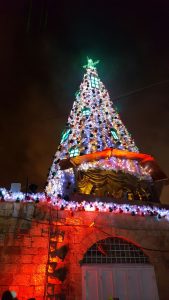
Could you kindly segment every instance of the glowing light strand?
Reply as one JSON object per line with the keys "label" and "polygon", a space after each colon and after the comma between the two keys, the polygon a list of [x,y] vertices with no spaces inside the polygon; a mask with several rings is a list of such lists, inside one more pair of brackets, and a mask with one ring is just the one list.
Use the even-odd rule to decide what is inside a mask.
{"label": "glowing light strand", "polygon": [[86,171],[89,169],[95,169],[108,170],[112,170],[117,171],[115,172],[121,171],[125,173],[133,174],[141,179],[152,181],[151,174],[151,170],[149,169],[143,168],[143,167],[139,165],[138,161],[125,159],[115,158],[117,157],[112,157],[108,159],[104,159],[97,161],[85,163],[82,163],[78,168],[78,170],[82,170]]}
{"label": "glowing light strand", "polygon": [[29,194],[25,194],[21,192],[17,193],[13,193],[8,191],[4,188],[0,188],[0,194],[1,202],[4,201],[12,202],[19,201],[27,203],[28,202],[32,202],[37,201],[45,203],[49,203],[58,209],[61,210],[79,211],[94,212],[94,211],[110,213],[115,214],[124,214],[134,216],[140,216],[145,217],[143,216],[155,217],[157,220],[164,219],[169,222],[169,209],[164,208],[160,207],[147,205],[125,204],[120,204],[112,202],[107,203],[100,201],[96,201],[92,202],[88,201],[76,202],[78,201],[67,201],[58,197],[58,196],[47,197],[45,193]]}

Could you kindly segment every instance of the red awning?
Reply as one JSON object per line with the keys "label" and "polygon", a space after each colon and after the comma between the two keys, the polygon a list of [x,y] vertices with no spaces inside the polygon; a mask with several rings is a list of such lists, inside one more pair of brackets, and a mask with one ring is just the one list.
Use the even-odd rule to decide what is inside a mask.
{"label": "red awning", "polygon": [[134,152],[130,152],[126,150],[122,150],[118,149],[109,148],[102,151],[95,152],[90,154],[86,154],[81,156],[71,157],[71,158],[60,161],[60,165],[61,169],[65,169],[69,168],[73,166],[76,167],[86,162],[97,161],[101,159],[106,159],[112,157],[122,158],[126,159],[135,160],[139,161],[142,166],[148,166],[150,167],[152,171],[151,175],[154,180],[167,180],[168,178],[160,168],[153,157],[151,155]]}

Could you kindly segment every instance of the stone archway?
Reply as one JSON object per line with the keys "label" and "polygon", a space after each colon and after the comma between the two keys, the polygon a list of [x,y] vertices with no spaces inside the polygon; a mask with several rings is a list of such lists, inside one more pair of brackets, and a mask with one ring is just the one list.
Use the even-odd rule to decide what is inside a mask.
{"label": "stone archway", "polygon": [[88,300],[93,299],[99,300],[100,299],[128,299],[132,300],[133,299],[158,300],[158,294],[153,266],[150,264],[148,256],[143,252],[141,248],[119,237],[108,237],[108,238],[99,240],[90,247],[85,253],[81,262],[82,264],[82,299]]}
{"label": "stone archway", "polygon": [[83,257],[82,264],[96,263],[94,264],[101,263],[136,263],[147,264],[149,263],[149,259],[147,255],[140,248],[133,244],[121,238],[117,237],[108,237],[108,238],[101,240],[98,241],[89,248]]}

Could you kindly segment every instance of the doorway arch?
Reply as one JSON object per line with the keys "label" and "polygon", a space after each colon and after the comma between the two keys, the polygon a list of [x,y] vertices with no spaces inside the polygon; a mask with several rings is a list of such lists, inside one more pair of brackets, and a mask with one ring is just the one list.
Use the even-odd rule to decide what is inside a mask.
{"label": "doorway arch", "polygon": [[82,299],[85,300],[111,300],[115,299],[120,300],[127,300],[125,299],[134,300],[159,300],[154,269],[150,263],[149,258],[143,251],[141,248],[130,242],[118,237],[108,237],[108,238],[100,240],[93,244],[85,253],[81,262],[82,264]]}
{"label": "doorway arch", "polygon": [[149,261],[149,260],[148,256],[142,251],[142,249],[137,246],[136,245],[121,238],[115,237],[108,237],[108,238],[98,241],[90,247],[84,255],[82,262],[82,264],[95,264],[124,263],[145,264],[151,263]]}

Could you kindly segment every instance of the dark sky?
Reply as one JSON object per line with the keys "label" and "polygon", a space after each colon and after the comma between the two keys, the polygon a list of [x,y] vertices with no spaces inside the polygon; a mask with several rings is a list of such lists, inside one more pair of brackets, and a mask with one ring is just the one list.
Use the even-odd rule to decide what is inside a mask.
{"label": "dark sky", "polygon": [[86,56],[101,60],[98,66],[99,76],[106,86],[114,103],[118,109],[124,123],[134,138],[141,152],[153,155],[165,173],[169,176],[169,81],[159,84],[124,97],[118,96],[128,94],[136,89],[143,88],[157,82],[169,80],[169,2],[165,1],[91,1],[21,0],[15,1],[3,0],[0,5],[0,98],[1,103],[0,130],[1,134],[0,153],[0,186],[10,187],[10,182],[21,182],[24,189],[27,175],[30,183],[37,183],[40,189],[44,187],[48,170],[51,164],[63,129],[74,100],[74,95],[82,80],[84,71],[82,67],[86,62]]}

